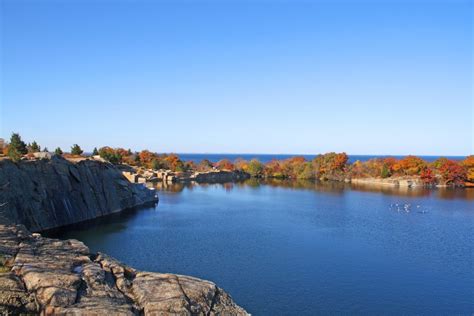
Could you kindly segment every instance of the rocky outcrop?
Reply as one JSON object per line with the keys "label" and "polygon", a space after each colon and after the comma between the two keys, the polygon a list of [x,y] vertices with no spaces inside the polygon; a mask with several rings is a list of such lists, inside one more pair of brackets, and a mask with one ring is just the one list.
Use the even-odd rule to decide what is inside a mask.
{"label": "rocky outcrop", "polygon": [[181,275],[141,272],[127,266],[103,254],[91,254],[84,244],[76,240],[60,240],[45,238],[38,234],[30,234],[22,225],[0,225],[0,315],[28,314],[59,315],[231,315],[248,315],[245,311],[234,303],[226,292],[211,282]]}
{"label": "rocky outcrop", "polygon": [[15,163],[7,159],[0,160],[0,223],[24,224],[30,231],[40,231],[75,223],[103,216],[133,207],[156,202],[158,198],[154,190],[150,190],[142,185],[130,183],[113,164],[86,159],[75,163],[54,155],[51,159],[45,159]]}

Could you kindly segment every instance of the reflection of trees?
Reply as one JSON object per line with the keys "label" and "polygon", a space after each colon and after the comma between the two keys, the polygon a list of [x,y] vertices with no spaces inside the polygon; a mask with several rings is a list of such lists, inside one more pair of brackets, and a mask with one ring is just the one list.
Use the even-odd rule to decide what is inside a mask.
{"label": "reflection of trees", "polygon": [[232,191],[235,188],[258,188],[263,185],[273,187],[303,190],[309,190],[331,194],[342,194],[346,190],[350,190],[398,196],[419,197],[425,197],[433,194],[442,199],[463,199],[474,200],[474,189],[466,188],[455,188],[451,187],[441,188],[432,188],[396,186],[376,184],[355,184],[333,181],[302,180],[298,179],[293,180],[289,179],[263,179],[252,178],[242,181],[210,184],[190,182],[182,183],[169,183],[161,182],[155,183],[153,187],[160,191],[175,193],[181,193],[184,189],[191,190],[196,186],[203,188],[221,187],[228,192]]}
{"label": "reflection of trees", "polygon": [[342,182],[335,182],[333,181],[323,182],[315,180],[291,179],[263,179],[259,181],[259,185],[267,185],[273,187],[280,187],[294,189],[298,189],[311,190],[320,192],[324,192],[334,194],[341,194],[347,185]]}
{"label": "reflection of trees", "polygon": [[154,188],[158,191],[164,191],[172,193],[178,193],[183,191],[185,187],[192,189],[192,184],[190,183],[183,183],[177,182],[173,183],[161,182],[157,182],[153,184],[153,188]]}
{"label": "reflection of trees", "polygon": [[445,188],[440,188],[436,190],[437,196],[438,197],[442,199],[461,199],[474,200],[474,188],[458,188],[449,187]]}
{"label": "reflection of trees", "polygon": [[368,192],[380,193],[388,195],[404,196],[413,197],[425,197],[433,195],[441,199],[463,199],[474,200],[474,190],[467,188],[445,187],[436,188],[414,187],[400,186],[396,186],[376,184],[351,184],[350,187],[352,190]]}
{"label": "reflection of trees", "polygon": [[387,195],[417,197],[429,196],[433,189],[430,189],[422,187],[395,186],[390,185],[378,184],[356,184],[354,183],[349,185],[352,190],[359,191],[368,192],[379,193]]}

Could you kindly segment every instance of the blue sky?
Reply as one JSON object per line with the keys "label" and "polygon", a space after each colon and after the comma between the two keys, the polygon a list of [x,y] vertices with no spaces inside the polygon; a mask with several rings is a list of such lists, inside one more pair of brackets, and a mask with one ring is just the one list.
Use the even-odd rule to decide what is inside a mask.
{"label": "blue sky", "polygon": [[1,0],[1,82],[0,135],[7,139],[12,131],[18,132],[28,141],[36,140],[44,146],[69,148],[72,143],[78,143],[87,150],[105,145],[165,152],[262,153],[315,153],[341,150],[353,154],[467,155],[473,153],[473,5],[471,1],[305,1],[168,1],[25,1]]}

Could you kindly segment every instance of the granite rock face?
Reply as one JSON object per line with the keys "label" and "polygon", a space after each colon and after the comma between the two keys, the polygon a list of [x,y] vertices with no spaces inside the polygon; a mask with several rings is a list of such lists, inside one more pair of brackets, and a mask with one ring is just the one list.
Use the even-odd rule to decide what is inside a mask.
{"label": "granite rock face", "polygon": [[0,315],[34,314],[53,315],[210,315],[248,315],[243,309],[235,304],[226,292],[211,282],[181,275],[141,272],[127,266],[104,254],[91,254],[84,244],[76,240],[61,240],[45,238],[38,234],[31,234],[21,225],[0,225]]}
{"label": "granite rock face", "polygon": [[66,160],[58,156],[53,156],[52,159],[46,159],[14,163],[7,159],[0,161],[0,223],[24,224],[30,231],[40,231],[83,221],[106,215],[143,204],[156,202],[158,198],[155,191],[147,189],[143,185],[133,184],[128,181],[115,166],[108,163],[90,160],[86,160],[75,163]]}

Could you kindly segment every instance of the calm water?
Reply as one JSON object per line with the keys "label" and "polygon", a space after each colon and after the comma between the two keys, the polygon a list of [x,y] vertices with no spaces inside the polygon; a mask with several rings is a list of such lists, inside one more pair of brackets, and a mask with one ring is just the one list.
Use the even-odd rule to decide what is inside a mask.
{"label": "calm water", "polygon": [[[309,160],[315,159],[316,155],[301,155],[293,154],[289,155],[285,154],[205,154],[183,153],[179,153],[180,158],[186,161],[190,161],[191,160],[198,163],[204,159],[207,159],[213,162],[216,162],[223,159],[228,159],[233,162],[235,159],[240,158],[247,160],[255,158],[265,163],[270,161],[274,159],[281,160],[289,158],[296,156],[302,156]],[[392,157],[400,159],[405,156],[400,156],[366,155],[349,155],[349,162],[355,162],[356,160],[365,161],[374,158],[388,157]],[[439,156],[419,156],[427,161],[433,161],[441,157]],[[445,156],[448,158],[457,160],[461,160],[466,157],[460,156]]]}
{"label": "calm water", "polygon": [[[471,315],[474,311],[474,190],[417,190],[377,189],[305,182],[274,182],[266,184],[251,181],[243,184],[185,186],[175,185],[160,193],[160,202],[156,208],[143,209],[121,214],[69,229],[55,235],[64,238],[76,238],[85,242],[92,250],[105,252],[139,269],[192,275],[213,281],[228,291],[239,304],[255,315],[305,315],[342,313],[361,314],[418,314]],[[408,213],[403,208],[404,204],[410,204]]]}

